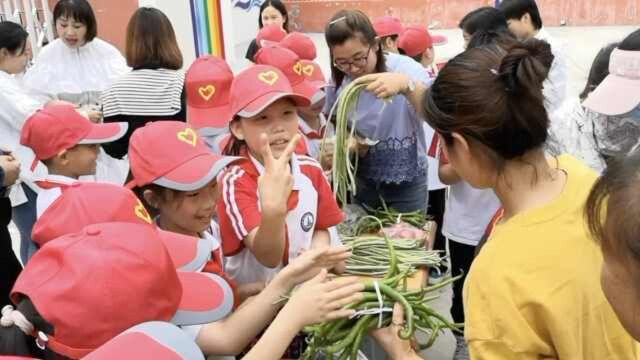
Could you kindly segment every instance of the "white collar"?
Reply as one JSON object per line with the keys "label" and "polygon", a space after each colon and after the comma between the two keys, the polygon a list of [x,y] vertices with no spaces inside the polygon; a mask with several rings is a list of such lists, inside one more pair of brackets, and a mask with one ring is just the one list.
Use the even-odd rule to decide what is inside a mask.
{"label": "white collar", "polygon": [[324,126],[325,128],[327,123],[327,122],[326,118],[323,113],[319,113],[320,123],[320,129],[316,131],[316,130],[311,128],[305,120],[304,120],[302,116],[298,116],[299,118],[299,128],[305,136],[311,133],[313,133],[322,134]]}
{"label": "white collar", "polygon": [[[290,162],[293,179],[293,190],[299,191],[302,187],[299,178],[301,173],[300,169],[299,162],[295,153],[293,153],[291,157],[291,162]],[[264,171],[264,166],[256,159],[249,153],[249,157],[255,167],[260,175],[262,175]]]}
{"label": "white collar", "polygon": [[53,174],[49,174],[42,179],[42,180],[60,184],[69,185],[79,181],[80,180],[76,179],[66,176]]}

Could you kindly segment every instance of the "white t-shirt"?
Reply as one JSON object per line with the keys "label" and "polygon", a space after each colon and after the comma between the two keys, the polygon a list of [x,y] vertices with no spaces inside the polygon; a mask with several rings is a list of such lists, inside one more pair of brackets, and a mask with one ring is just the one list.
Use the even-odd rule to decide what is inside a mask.
{"label": "white t-shirt", "polygon": [[560,42],[555,39],[547,32],[545,28],[541,28],[535,36],[536,39],[545,41],[549,43],[554,57],[548,76],[543,85],[543,92],[545,99],[545,107],[549,113],[555,112],[561,107],[567,96],[568,76],[568,69],[567,60],[564,54],[563,47]]}
{"label": "white t-shirt", "polygon": [[479,242],[484,234],[486,229],[494,215],[500,207],[500,202],[492,189],[478,189],[474,188],[468,183],[463,180],[450,186],[449,193],[443,220],[443,227],[442,231],[444,236],[453,241],[468,245],[476,246]]}
{"label": "white t-shirt", "polygon": [[[441,182],[439,176],[438,172],[439,166],[439,160],[430,156],[427,157],[428,163],[428,191],[445,189],[446,185]],[[425,122],[423,125],[427,147],[432,144],[433,138],[435,135],[435,131]]]}

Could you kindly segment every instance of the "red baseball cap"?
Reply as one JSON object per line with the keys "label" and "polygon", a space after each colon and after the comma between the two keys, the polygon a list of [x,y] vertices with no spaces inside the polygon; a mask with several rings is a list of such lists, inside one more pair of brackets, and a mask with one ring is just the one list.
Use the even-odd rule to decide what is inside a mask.
{"label": "red baseball cap", "polygon": [[323,88],[329,85],[320,66],[316,62],[307,60],[301,60],[302,68],[303,75],[315,86],[319,88]]}
{"label": "red baseball cap", "polygon": [[388,16],[384,16],[374,20],[373,25],[377,35],[379,38],[395,35],[399,35],[403,32],[403,27],[399,19],[395,17]]}
{"label": "red baseball cap", "polygon": [[22,128],[20,143],[25,146],[31,148],[36,155],[32,166],[34,170],[38,160],[47,160],[79,144],[99,144],[111,142],[123,138],[128,128],[128,123],[93,123],[76,111],[72,105],[60,104],[48,106],[38,111],[29,117]]}
{"label": "red baseball cap", "polygon": [[398,40],[398,47],[403,50],[405,54],[412,57],[422,53],[435,45],[441,45],[447,42],[447,38],[440,35],[434,35],[432,36],[426,27],[419,25],[410,25],[405,27]]}
{"label": "red baseball cap", "polygon": [[149,321],[169,321],[181,325],[203,324],[218,320],[229,314],[233,305],[233,295],[229,284],[221,278],[213,274],[190,272],[176,272],[174,265],[156,230],[149,226],[130,223],[103,223],[88,226],[78,233],[66,235],[46,244],[32,257],[17,279],[11,294],[12,301],[17,304],[22,300],[22,295],[28,297],[38,312],[54,328],[49,332],[45,329],[37,329],[40,342],[58,354],[73,358],[79,358],[86,355],[118,334],[134,325]]}
{"label": "red baseball cap", "polygon": [[167,322],[152,321],[137,325],[127,330],[109,341],[82,359],[87,360],[139,359],[171,360],[205,360],[202,352],[195,342],[181,329]]}
{"label": "red baseball cap", "polygon": [[57,197],[38,219],[34,225],[32,232],[32,239],[41,247],[50,241],[62,236],[80,231],[85,227],[92,224],[111,222],[123,222],[148,225],[158,230],[160,239],[167,249],[177,269],[181,271],[200,271],[205,265],[213,249],[211,242],[206,240],[162,230],[156,227],[150,215],[144,206],[132,191],[126,188],[112,184],[89,182],[77,182],[61,189]]}
{"label": "red baseball cap", "polygon": [[279,25],[273,24],[275,25],[267,25],[260,29],[256,37],[256,42],[259,48],[260,47],[273,43],[279,43],[287,36],[287,32]]}
{"label": "red baseball cap", "polygon": [[280,45],[296,53],[301,60],[307,60],[311,61],[315,60],[317,54],[316,47],[312,39],[308,36],[299,32],[292,32],[287,35],[280,43]]}
{"label": "red baseball cap", "polygon": [[[133,132],[129,144],[129,161],[133,179],[127,186],[131,187],[148,185],[152,183],[171,189],[181,191],[192,191],[202,188],[210,182],[229,164],[239,158],[216,155],[210,150],[195,130],[183,122],[173,121],[159,121],[149,123]],[[250,91],[245,88],[245,93]]]}
{"label": "red baseball cap", "polygon": [[232,84],[231,91],[231,102],[232,114],[247,118],[258,114],[275,101],[285,97],[291,98],[298,107],[306,107],[311,105],[310,101],[307,97],[295,93],[286,76],[276,67],[265,65],[254,65],[243,71],[236,76]]}
{"label": "red baseball cap", "polygon": [[292,51],[284,47],[277,45],[271,45],[260,48],[255,57],[256,64],[273,66],[279,69],[287,78],[295,93],[298,93],[311,100],[313,105],[324,97],[324,93],[321,88],[313,85],[303,73],[303,66],[298,56]]}
{"label": "red baseball cap", "polygon": [[187,95],[187,113],[188,123],[202,135],[216,135],[226,130],[231,119],[229,100],[229,89],[233,80],[233,74],[228,64],[221,57],[206,55],[198,58],[190,67],[186,74],[185,83]]}

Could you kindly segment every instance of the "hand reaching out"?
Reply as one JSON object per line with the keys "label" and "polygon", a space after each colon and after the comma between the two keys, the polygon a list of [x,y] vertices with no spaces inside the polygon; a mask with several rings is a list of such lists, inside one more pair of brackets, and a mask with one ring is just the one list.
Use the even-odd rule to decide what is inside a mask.
{"label": "hand reaching out", "polygon": [[306,282],[295,291],[281,312],[286,312],[287,316],[291,316],[293,322],[295,320],[300,329],[305,326],[350,316],[354,314],[356,310],[344,309],[344,307],[354,302],[361,300],[363,296],[364,284],[353,278],[339,278],[332,280],[327,280],[327,270],[323,269],[314,278]]}
{"label": "hand reaching out", "polygon": [[410,340],[404,340],[399,337],[398,332],[403,329],[404,323],[404,310],[400,303],[396,303],[393,310],[392,321],[388,327],[379,329],[372,332],[372,337],[380,344],[392,360],[406,360],[423,359],[413,350]]}
{"label": "hand reaching out", "polygon": [[290,161],[292,155],[301,136],[297,134],[289,141],[284,151],[280,154],[279,158],[275,158],[271,150],[268,138],[266,134],[262,134],[260,138],[261,143],[260,154],[262,158],[264,167],[264,173],[258,178],[258,189],[260,197],[261,207],[263,214],[267,213],[283,215],[287,213],[287,201],[291,193],[293,185],[293,177],[291,172]]}
{"label": "hand reaching out", "polygon": [[366,90],[372,93],[379,98],[388,98],[401,93],[405,93],[408,89],[410,80],[406,74],[386,72],[384,73],[378,73],[366,75],[358,78],[353,82],[357,84],[368,84]]}
{"label": "hand reaching out", "polygon": [[323,269],[330,269],[349,258],[351,254],[348,247],[343,246],[337,247],[328,247],[311,249],[302,253],[287,265],[278,275],[284,277],[289,287],[295,286],[314,277]]}

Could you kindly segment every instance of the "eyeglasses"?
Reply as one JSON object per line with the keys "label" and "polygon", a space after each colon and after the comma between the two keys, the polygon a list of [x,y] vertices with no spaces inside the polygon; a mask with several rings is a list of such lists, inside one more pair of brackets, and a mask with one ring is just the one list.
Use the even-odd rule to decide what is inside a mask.
{"label": "eyeglasses", "polygon": [[367,65],[369,56],[372,46],[370,46],[364,56],[357,57],[350,60],[344,60],[334,61],[333,65],[338,69],[344,72],[348,71],[352,66],[359,68],[361,68]]}

